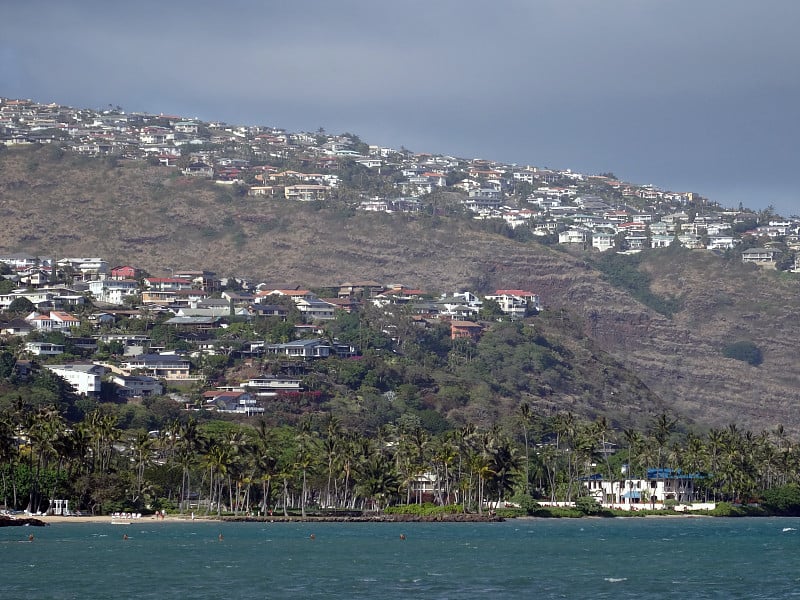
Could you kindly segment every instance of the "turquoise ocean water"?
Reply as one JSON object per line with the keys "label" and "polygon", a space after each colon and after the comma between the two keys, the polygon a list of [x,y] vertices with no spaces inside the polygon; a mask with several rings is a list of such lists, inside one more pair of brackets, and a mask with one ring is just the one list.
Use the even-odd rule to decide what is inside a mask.
{"label": "turquoise ocean water", "polygon": [[[45,528],[0,528],[0,599],[170,599],[353,598],[404,599],[609,598],[618,599],[707,598],[792,598],[800,594],[800,519],[639,518],[635,519],[521,520],[487,524],[253,523],[227,524],[194,521],[182,523],[144,521],[127,526],[99,524],[58,524]],[[31,532],[36,536],[33,543],[22,542]]]}

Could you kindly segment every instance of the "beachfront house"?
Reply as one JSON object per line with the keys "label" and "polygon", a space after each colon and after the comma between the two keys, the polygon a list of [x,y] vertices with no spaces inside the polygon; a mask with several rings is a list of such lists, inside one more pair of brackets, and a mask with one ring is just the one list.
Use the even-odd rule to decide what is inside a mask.
{"label": "beachfront house", "polygon": [[600,503],[635,510],[638,505],[643,509],[656,505],[662,506],[666,501],[674,501],[679,504],[689,504],[700,501],[699,492],[694,484],[705,476],[698,474],[689,474],[669,468],[647,469],[645,478],[626,477],[624,471],[620,478],[606,479],[600,473],[584,478],[583,483],[589,494]]}

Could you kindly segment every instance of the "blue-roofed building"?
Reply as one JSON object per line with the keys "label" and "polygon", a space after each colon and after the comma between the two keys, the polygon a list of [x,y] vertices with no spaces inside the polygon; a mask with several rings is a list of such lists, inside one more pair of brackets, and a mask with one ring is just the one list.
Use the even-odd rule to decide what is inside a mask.
{"label": "blue-roofed building", "polygon": [[590,495],[602,504],[629,506],[641,504],[662,505],[666,501],[674,501],[680,504],[689,504],[700,501],[699,491],[695,489],[695,483],[706,476],[699,474],[690,474],[670,468],[647,469],[645,478],[629,478],[623,473],[619,478],[609,479],[597,474],[586,477],[582,480]]}

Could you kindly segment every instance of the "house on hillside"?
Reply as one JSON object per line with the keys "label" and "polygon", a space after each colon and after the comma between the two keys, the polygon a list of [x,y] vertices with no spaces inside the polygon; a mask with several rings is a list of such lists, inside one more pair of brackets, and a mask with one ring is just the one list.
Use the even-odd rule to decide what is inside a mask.
{"label": "house on hillside", "polygon": [[146,354],[131,357],[120,365],[125,375],[137,374],[141,374],[156,378],[161,378],[167,380],[185,380],[190,379],[190,363],[188,360],[176,355]]}
{"label": "house on hillside", "polygon": [[772,248],[750,248],[742,252],[742,262],[747,263],[751,263],[764,266],[769,265],[774,265],[780,253],[779,250]]}
{"label": "house on hillside", "polygon": [[486,298],[497,302],[500,308],[503,313],[513,318],[524,318],[529,310],[540,311],[540,301],[538,295],[530,291],[513,289],[515,290],[496,290],[493,295],[487,295]]}
{"label": "house on hillside", "polygon": [[332,349],[329,343],[325,340],[320,338],[314,339],[306,339],[280,344],[265,344],[263,347],[266,354],[276,354],[305,359],[320,358],[327,358],[330,354]]}
{"label": "house on hillside", "polygon": [[36,356],[56,356],[65,353],[65,346],[60,344],[56,344],[44,342],[27,342],[25,345],[25,351]]}
{"label": "house on hillside", "polygon": [[280,377],[269,375],[263,375],[258,377],[252,378],[241,385],[245,388],[251,390],[258,396],[263,397],[274,397],[280,392],[298,392],[302,391],[302,382],[299,378]]}
{"label": "house on hillside", "polygon": [[36,329],[44,331],[58,331],[69,335],[71,328],[76,327],[80,325],[80,320],[68,313],[60,311],[51,311],[48,313],[41,314],[37,312],[32,312],[25,319]]}
{"label": "house on hillside", "polygon": [[104,280],[95,280],[89,282],[89,290],[95,299],[101,302],[118,305],[122,305],[126,297],[132,296],[137,294],[139,290],[139,286],[137,281],[132,279],[106,279]]}
{"label": "house on hillside", "polygon": [[101,366],[90,364],[66,364],[62,365],[45,365],[44,367],[67,381],[79,395],[90,397],[95,397],[99,395],[101,390],[101,377],[105,373],[105,369]]}
{"label": "house on hillside", "polygon": [[248,392],[241,390],[211,390],[203,393],[204,408],[222,412],[249,415],[258,414],[262,414],[266,411],[263,407],[259,406],[257,398]]}
{"label": "house on hillside", "polygon": [[211,178],[213,175],[213,167],[205,162],[197,161],[198,162],[193,162],[186,166],[182,171],[183,174],[187,176],[193,176]]}
{"label": "house on hillside", "polygon": [[451,339],[464,339],[477,340],[483,329],[481,325],[472,321],[452,320],[450,321],[451,331]]}
{"label": "house on hillside", "polygon": [[118,374],[111,377],[111,382],[118,386],[117,393],[121,398],[144,397],[163,394],[164,388],[162,384],[156,379],[152,377],[139,375],[133,375],[127,376]]}

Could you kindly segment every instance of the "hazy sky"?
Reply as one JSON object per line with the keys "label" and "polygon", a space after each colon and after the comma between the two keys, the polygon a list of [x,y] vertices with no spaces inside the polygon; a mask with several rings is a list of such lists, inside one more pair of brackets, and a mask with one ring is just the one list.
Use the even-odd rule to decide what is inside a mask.
{"label": "hazy sky", "polygon": [[764,207],[771,204],[784,214],[800,214],[796,175],[800,153],[800,4],[797,0],[552,0],[503,1],[272,0],[181,1],[5,0],[0,11],[0,96],[96,108],[119,105],[125,109],[308,131],[353,132],[367,142],[407,149],[596,173],[612,171],[623,179],[678,191],[695,191],[727,206]]}

